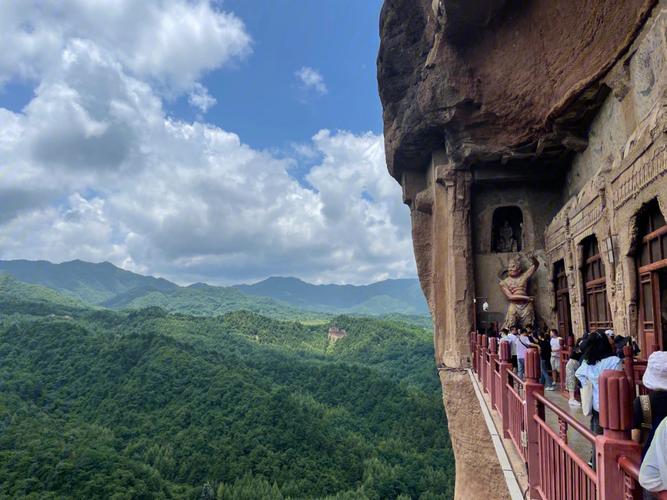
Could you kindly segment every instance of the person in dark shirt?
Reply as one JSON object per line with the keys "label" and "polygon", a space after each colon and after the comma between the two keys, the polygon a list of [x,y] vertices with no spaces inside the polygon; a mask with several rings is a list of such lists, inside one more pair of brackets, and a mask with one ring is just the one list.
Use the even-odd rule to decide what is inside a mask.
{"label": "person in dark shirt", "polygon": [[643,459],[650,445],[657,427],[663,419],[667,417],[667,352],[659,351],[651,354],[648,361],[646,370],[642,379],[644,386],[652,392],[647,396],[641,396],[635,399],[633,407],[633,425],[632,436],[634,440],[641,443],[642,439],[642,429],[644,433],[644,439],[642,453]]}
{"label": "person in dark shirt", "polygon": [[589,335],[586,333],[583,338],[578,339],[573,347],[572,351],[566,364],[566,385],[569,395],[569,405],[573,407],[580,407],[581,403],[576,398],[577,380],[575,376],[575,372],[579,368],[582,355],[581,346]]}
{"label": "person in dark shirt", "polygon": [[637,344],[631,336],[625,337],[618,335],[614,337],[614,344],[617,356],[622,359],[624,358],[624,354],[623,350],[626,345],[631,346],[632,350],[633,356],[639,355],[640,350]]}
{"label": "person in dark shirt", "polygon": [[540,365],[541,371],[540,382],[545,386],[545,390],[550,391],[556,390],[549,372],[551,370],[550,361],[552,351],[548,334],[541,332],[536,340],[537,345],[539,346],[540,356]]}

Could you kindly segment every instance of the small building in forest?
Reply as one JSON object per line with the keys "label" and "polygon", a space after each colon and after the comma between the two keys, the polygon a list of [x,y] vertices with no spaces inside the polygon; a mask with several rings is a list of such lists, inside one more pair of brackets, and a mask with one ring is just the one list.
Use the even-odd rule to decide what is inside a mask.
{"label": "small building in forest", "polygon": [[343,329],[340,328],[336,326],[331,326],[328,331],[328,339],[330,342],[334,342],[347,336],[347,332]]}

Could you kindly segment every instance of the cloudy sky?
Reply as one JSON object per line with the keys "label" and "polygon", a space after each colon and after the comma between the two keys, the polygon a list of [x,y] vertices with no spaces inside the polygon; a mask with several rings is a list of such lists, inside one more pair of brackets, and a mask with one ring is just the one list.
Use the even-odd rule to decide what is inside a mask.
{"label": "cloudy sky", "polygon": [[380,0],[62,0],[55,2],[24,0],[4,3],[0,15],[0,258],[108,261],[130,270],[162,276],[180,283],[199,281],[221,284],[256,281],[272,275],[295,276],[314,282],[366,283],[386,278],[415,276],[407,210],[401,203],[400,187],[386,174],[375,70]]}

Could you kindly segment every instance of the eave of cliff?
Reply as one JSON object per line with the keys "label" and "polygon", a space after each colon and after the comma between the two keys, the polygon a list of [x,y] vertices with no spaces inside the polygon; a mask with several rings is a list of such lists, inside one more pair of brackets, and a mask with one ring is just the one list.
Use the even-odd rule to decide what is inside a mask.
{"label": "eave of cliff", "polygon": [[588,126],[609,90],[601,80],[629,47],[657,0],[573,0],[516,2],[508,0],[385,0],[380,19],[381,44],[377,62],[379,89],[384,111],[385,144],[389,171],[399,181],[403,171],[426,168],[433,150],[445,149],[453,162],[463,166],[474,164],[530,165],[536,169],[565,165],[573,152],[585,149]]}

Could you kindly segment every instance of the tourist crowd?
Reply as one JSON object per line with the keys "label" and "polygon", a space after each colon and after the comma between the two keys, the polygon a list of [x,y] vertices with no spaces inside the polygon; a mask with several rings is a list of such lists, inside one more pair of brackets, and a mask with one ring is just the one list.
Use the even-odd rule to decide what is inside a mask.
{"label": "tourist crowd", "polygon": [[[649,394],[636,397],[633,406],[633,424],[632,439],[642,445],[642,461],[640,471],[640,484],[648,492],[659,494],[659,498],[667,498],[667,431],[667,352],[659,351],[651,354],[642,381]],[[565,381],[571,407],[581,409],[586,416],[590,416],[590,429],[597,434],[603,434],[599,422],[599,378],[604,370],[623,370],[624,346],[631,345],[633,356],[641,352],[632,338],[615,335],[612,330],[598,330],[587,334],[575,342],[565,366]],[[497,337],[499,341],[510,343],[512,367],[521,379],[525,379],[525,362],[528,349],[538,349],[540,356],[541,379],[546,391],[553,391],[556,387],[554,379],[560,380],[561,363],[560,358],[561,343],[558,331],[554,329],[534,330],[531,324],[524,328],[501,329],[498,333],[493,327],[484,332],[490,337]],[[595,468],[595,450],[593,449],[589,463]],[[651,498],[650,493],[645,498]]]}

